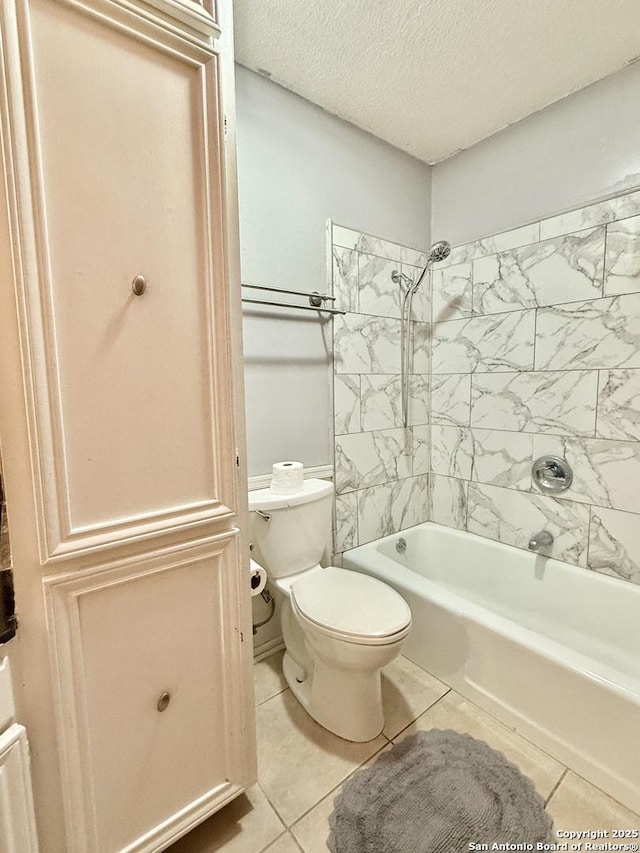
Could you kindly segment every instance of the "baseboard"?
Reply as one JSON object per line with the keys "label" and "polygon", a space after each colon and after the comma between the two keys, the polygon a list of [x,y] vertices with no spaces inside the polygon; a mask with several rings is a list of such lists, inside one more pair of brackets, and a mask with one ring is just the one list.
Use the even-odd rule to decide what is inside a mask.
{"label": "baseboard", "polygon": [[283,638],[279,636],[263,643],[254,649],[254,662],[256,663],[285,648]]}

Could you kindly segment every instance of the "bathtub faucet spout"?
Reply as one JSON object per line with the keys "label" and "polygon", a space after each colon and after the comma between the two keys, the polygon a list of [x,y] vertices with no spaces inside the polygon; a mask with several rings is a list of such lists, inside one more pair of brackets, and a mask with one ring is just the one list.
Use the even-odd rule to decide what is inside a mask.
{"label": "bathtub faucet spout", "polygon": [[547,530],[543,530],[531,536],[528,545],[530,550],[536,551],[544,547],[550,546],[553,544],[554,538],[552,534]]}

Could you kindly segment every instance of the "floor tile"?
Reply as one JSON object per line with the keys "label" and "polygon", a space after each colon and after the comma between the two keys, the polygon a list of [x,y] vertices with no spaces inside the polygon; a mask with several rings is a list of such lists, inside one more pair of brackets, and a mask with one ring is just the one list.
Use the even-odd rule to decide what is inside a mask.
{"label": "floor tile", "polygon": [[[265,850],[264,853],[300,853],[300,848],[293,838],[289,833],[286,833],[278,839]],[[247,853],[253,853],[253,851],[247,851]]]}
{"label": "floor tile", "polygon": [[334,808],[334,800],[339,794],[339,789],[332,792],[290,828],[292,833],[305,853],[327,853],[328,849],[326,842],[329,834],[329,818]]}
{"label": "floor tile", "polygon": [[[343,786],[341,785],[325,797],[312,809],[291,827],[291,831],[304,853],[327,853],[328,848],[326,843],[329,832],[329,818],[334,808],[334,800],[338,797]],[[361,768],[355,772],[368,767],[376,761],[381,753],[374,756]],[[392,745],[388,746],[380,752],[386,752]]]}
{"label": "floor tile", "polygon": [[256,705],[261,704],[284,690],[287,686],[282,670],[282,661],[284,654],[284,649],[268,657],[254,665],[254,676],[255,698]]}
{"label": "floor tile", "polygon": [[410,734],[435,728],[456,730],[485,741],[491,746],[502,753],[512,762],[518,766],[523,774],[529,777],[542,797],[547,798],[560,778],[565,768],[562,764],[461,696],[451,691],[423,714],[393,742],[397,742]]}
{"label": "floor tile", "polygon": [[[220,851],[227,853],[257,853],[279,836],[284,830],[284,826],[258,786],[255,785],[170,847],[167,853],[216,853]],[[285,847],[281,853],[286,853]]]}
{"label": "floor tile", "polygon": [[383,706],[385,722],[383,734],[390,739],[394,737],[447,692],[449,687],[404,657],[400,657],[383,670],[382,683]]}
{"label": "floor tile", "polygon": [[388,742],[382,735],[364,744],[358,744],[342,740],[321,727],[311,718],[288,689],[257,707],[258,773],[260,784],[272,804],[286,824],[290,825],[348,776],[357,767],[362,764]]}
{"label": "floor tile", "polygon": [[[550,799],[547,808],[554,820],[554,830],[606,830],[623,829],[640,830],[640,818],[582,778],[569,771]],[[609,837],[603,841],[623,843],[638,842],[638,839],[616,839]],[[596,838],[595,843],[602,842]]]}

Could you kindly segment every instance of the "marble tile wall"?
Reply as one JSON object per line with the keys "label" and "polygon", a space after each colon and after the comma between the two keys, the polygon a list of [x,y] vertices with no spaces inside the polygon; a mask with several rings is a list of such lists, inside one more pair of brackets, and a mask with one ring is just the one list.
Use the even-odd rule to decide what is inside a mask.
{"label": "marble tile wall", "polygon": [[[640,584],[640,191],[455,248],[447,260],[434,268],[431,412],[432,520],[525,548],[531,534],[545,527],[556,536],[552,554],[577,565]],[[548,452],[566,458],[575,471],[572,488],[556,498],[541,494],[531,482],[531,461]]]}
{"label": "marble tile wall", "polygon": [[425,262],[425,256],[419,251],[333,224],[331,231],[333,289],[337,307],[348,313],[334,318],[334,394],[336,515],[334,547],[337,553],[427,520],[429,508],[428,384],[430,307],[426,290],[417,294],[413,306],[416,355],[410,387],[409,426],[405,429],[402,422],[400,370],[400,321],[401,289],[390,277],[395,269],[415,279]]}

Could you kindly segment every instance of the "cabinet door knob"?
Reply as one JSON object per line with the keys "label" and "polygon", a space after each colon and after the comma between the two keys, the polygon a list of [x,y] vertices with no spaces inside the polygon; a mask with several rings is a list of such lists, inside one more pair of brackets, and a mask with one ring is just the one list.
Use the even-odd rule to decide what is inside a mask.
{"label": "cabinet door knob", "polygon": [[147,285],[145,277],[140,274],[133,279],[132,284],[132,289],[133,293],[137,296],[141,296],[145,292]]}
{"label": "cabinet door knob", "polygon": [[171,698],[170,693],[165,691],[160,696],[157,703],[157,711],[161,712],[165,711],[169,704]]}

